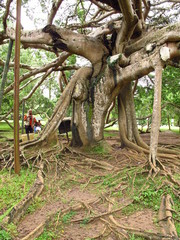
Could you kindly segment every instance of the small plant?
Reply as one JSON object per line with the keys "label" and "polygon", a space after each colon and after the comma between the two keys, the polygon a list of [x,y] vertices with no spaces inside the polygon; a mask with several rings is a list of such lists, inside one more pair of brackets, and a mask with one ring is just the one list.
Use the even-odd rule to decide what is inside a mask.
{"label": "small plant", "polygon": [[72,211],[68,212],[70,213],[65,214],[62,218],[62,222],[66,224],[69,223],[69,222],[74,215],[76,215],[76,212]]}
{"label": "small plant", "polygon": [[8,225],[7,223],[6,228],[9,234],[13,236],[17,236],[18,234],[17,230],[17,226],[15,224],[11,223],[9,224]]}
{"label": "small plant", "polygon": [[88,225],[89,219],[87,216],[86,219],[85,217],[80,225],[81,227],[86,225],[87,223]]}
{"label": "small plant", "polygon": [[135,237],[135,235],[133,234],[131,235],[130,236],[130,240],[144,240],[144,238],[142,237]]}
{"label": "small plant", "polygon": [[11,240],[12,239],[9,233],[4,230],[0,230],[0,239],[3,240]]}
{"label": "small plant", "polygon": [[47,231],[46,228],[43,233],[37,238],[34,240],[51,240],[55,239],[56,235],[56,234],[51,231]]}

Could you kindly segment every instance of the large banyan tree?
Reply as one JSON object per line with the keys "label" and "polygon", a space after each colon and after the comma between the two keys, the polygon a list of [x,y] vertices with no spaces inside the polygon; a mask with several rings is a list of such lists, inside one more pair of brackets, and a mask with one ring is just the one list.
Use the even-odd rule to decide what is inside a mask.
{"label": "large banyan tree", "polygon": [[[132,0],[111,0],[69,1],[57,0],[52,2],[52,6],[47,14],[47,21],[42,29],[30,31],[25,31],[21,30],[21,43],[24,48],[37,48],[49,51],[54,52],[56,59],[51,63],[39,69],[31,70],[25,74],[20,79],[20,83],[27,79],[32,73],[47,72],[44,78],[54,71],[61,70],[69,56],[73,54],[86,59],[91,63],[76,70],[63,92],[51,117],[48,123],[43,130],[39,142],[48,140],[57,130],[59,124],[65,116],[68,107],[71,102],[73,106],[72,125],[72,145],[77,146],[87,145],[98,142],[103,139],[103,131],[108,110],[116,98],[118,101],[118,117],[120,137],[122,145],[132,148],[140,152],[150,153],[149,158],[151,166],[155,170],[156,166],[158,135],[161,118],[161,95],[162,73],[163,69],[168,65],[178,66],[180,55],[180,23],[176,22],[178,18],[178,9],[180,1]],[[150,147],[143,142],[138,132],[134,103],[132,84],[147,74],[155,70],[154,101]],[[1,4],[4,10],[3,17],[3,30],[0,34],[0,44],[5,43],[9,38],[14,40],[15,36],[15,30],[9,26],[13,18],[10,11],[11,1],[9,0]],[[62,12],[64,4],[69,4],[74,12],[69,16],[67,12]],[[13,89],[13,83],[4,90],[6,94]],[[64,18],[63,23],[58,19]],[[159,148],[159,152],[164,151]]]}

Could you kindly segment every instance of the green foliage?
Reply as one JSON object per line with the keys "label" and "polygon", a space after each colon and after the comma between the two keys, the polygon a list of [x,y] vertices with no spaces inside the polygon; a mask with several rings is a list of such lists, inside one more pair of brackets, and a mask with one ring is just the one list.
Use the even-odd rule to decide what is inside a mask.
{"label": "green foliage", "polygon": [[[180,93],[179,95],[180,88],[179,84],[180,80],[180,68],[168,67],[163,71],[162,82],[162,102],[161,106],[166,105],[162,110],[162,124],[168,124],[168,120],[167,115],[171,118],[175,119],[175,124],[177,125],[178,123],[178,119],[180,122],[180,107],[179,109],[180,103]],[[151,81],[149,81],[148,77],[144,77],[141,86],[139,83],[136,90],[135,97],[136,116],[139,117],[146,116],[152,113],[153,104],[154,90],[154,84],[151,82],[152,81],[154,80],[154,76],[150,76],[151,78]],[[142,120],[138,123],[143,125],[146,121],[147,120]]]}
{"label": "green foliage", "polygon": [[85,217],[87,218],[84,218],[81,224],[80,225],[80,226],[84,226],[89,223],[89,217]]}
{"label": "green foliage", "polygon": [[141,237],[135,237],[135,235],[133,234],[131,235],[130,236],[130,240],[143,240],[145,238]]}
{"label": "green foliage", "polygon": [[62,222],[66,224],[70,222],[71,218],[76,215],[76,212],[74,211],[70,211],[69,213],[65,214],[62,218]]}
{"label": "green foliage", "polygon": [[83,1],[78,1],[79,5],[78,3],[77,11],[77,15],[81,23],[83,24],[83,23],[85,19],[86,11],[84,7]]}
{"label": "green foliage", "polygon": [[0,239],[3,240],[11,240],[12,239],[9,233],[4,230],[0,230]]}
{"label": "green foliage", "polygon": [[[40,113],[44,113],[46,112],[49,117],[51,115],[58,98],[60,97],[58,82],[55,80],[58,73],[54,73],[49,76],[33,94],[30,99],[27,100],[25,106],[25,111],[31,108],[36,110],[34,114]],[[35,68],[42,66],[50,62],[55,58],[53,53],[42,50],[30,49],[21,49],[21,54],[20,58],[21,64],[28,65]],[[39,74],[38,79],[37,76],[33,76],[27,79],[20,83],[20,88],[22,88],[20,91],[20,100],[27,96],[33,88],[43,76],[42,74]],[[3,97],[2,109],[1,114],[4,114],[13,108],[14,98],[13,92],[11,91]],[[14,71],[13,67],[10,67],[7,75],[7,79],[5,87],[6,88],[14,82]],[[0,46],[0,53],[2,61],[6,61],[8,47],[8,43]],[[43,93],[43,89],[51,89],[51,92],[53,92],[54,100],[49,99],[49,96],[45,97]],[[27,74],[29,70],[25,68],[20,68],[20,76]],[[76,60],[75,54],[69,58],[71,59],[68,61],[74,63]],[[15,53],[13,45],[11,61],[13,61]],[[0,75],[1,77],[4,68],[0,65]],[[20,114],[22,114],[22,108],[20,105]],[[22,87],[25,86],[27,87]]]}
{"label": "green foliage", "polygon": [[171,118],[175,119],[175,123],[177,126],[178,122],[178,119],[180,122],[180,93],[179,95],[180,89],[180,70],[179,68],[167,67],[163,72],[163,79],[162,98],[164,103],[170,103],[172,104],[167,104],[165,108],[162,111],[162,118],[163,116],[166,120],[164,123],[167,124],[167,115],[168,116]]}
{"label": "green foliage", "polygon": [[74,65],[76,62],[76,56],[77,55],[73,54],[69,57],[68,56],[67,65]]}

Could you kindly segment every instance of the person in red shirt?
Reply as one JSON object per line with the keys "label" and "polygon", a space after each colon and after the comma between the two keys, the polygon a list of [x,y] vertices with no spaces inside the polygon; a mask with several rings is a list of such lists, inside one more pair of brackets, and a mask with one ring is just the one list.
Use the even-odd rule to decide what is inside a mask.
{"label": "person in red shirt", "polygon": [[36,122],[36,120],[34,116],[32,114],[32,110],[30,109],[27,114],[27,115],[24,116],[25,126],[26,134],[33,133],[33,129]]}

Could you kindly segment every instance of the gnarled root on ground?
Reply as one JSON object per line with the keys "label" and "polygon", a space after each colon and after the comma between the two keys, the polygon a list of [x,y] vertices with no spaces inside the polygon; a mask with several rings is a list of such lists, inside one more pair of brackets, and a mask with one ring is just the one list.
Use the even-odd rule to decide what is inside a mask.
{"label": "gnarled root on ground", "polygon": [[[168,194],[162,196],[161,203],[158,216],[158,221],[160,225],[162,230],[162,234],[165,235],[170,235],[171,238],[169,239],[179,239],[177,233],[174,223],[173,216],[172,218],[173,206],[174,204],[172,199],[170,195]],[[164,239],[163,237],[162,239]]]}

